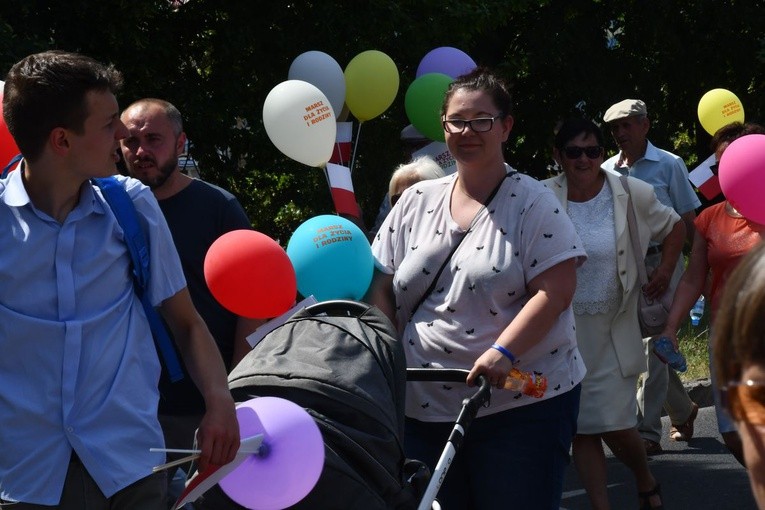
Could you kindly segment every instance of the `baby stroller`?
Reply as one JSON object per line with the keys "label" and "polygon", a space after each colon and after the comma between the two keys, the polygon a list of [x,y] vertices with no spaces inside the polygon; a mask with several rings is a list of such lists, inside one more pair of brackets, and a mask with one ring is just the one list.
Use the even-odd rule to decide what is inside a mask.
{"label": "baby stroller", "polygon": [[[374,510],[430,508],[449,462],[438,462],[443,471],[428,484],[429,472],[421,462],[405,459],[402,446],[404,419],[405,384],[407,379],[464,382],[468,371],[423,369],[407,371],[403,348],[390,321],[377,308],[353,301],[327,301],[302,309],[263,338],[229,375],[229,386],[236,401],[243,402],[256,397],[269,396],[284,398],[301,406],[314,418],[322,434],[325,445],[325,462],[321,476],[312,491],[291,509],[351,509],[360,508]],[[459,438],[481,406],[488,402],[490,387],[485,378],[481,378],[481,387],[474,397],[466,400],[444,454],[453,456],[459,443]],[[217,485],[197,501],[196,507],[205,510],[238,510],[244,508],[228,498]]]}

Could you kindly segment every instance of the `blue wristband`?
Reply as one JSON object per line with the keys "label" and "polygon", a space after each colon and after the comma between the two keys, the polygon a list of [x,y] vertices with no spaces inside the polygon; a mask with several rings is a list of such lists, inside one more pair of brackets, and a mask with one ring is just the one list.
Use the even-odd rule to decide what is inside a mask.
{"label": "blue wristband", "polygon": [[514,356],[509,350],[502,346],[496,343],[495,343],[491,345],[491,349],[492,348],[500,352],[512,362],[515,362],[515,358]]}

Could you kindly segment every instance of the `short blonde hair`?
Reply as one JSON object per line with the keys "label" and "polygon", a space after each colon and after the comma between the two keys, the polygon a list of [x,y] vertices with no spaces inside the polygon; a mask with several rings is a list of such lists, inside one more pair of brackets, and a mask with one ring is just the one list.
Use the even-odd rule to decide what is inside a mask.
{"label": "short blonde hair", "polygon": [[419,156],[410,162],[405,164],[399,165],[392,174],[389,185],[389,200],[393,196],[400,181],[405,180],[411,180],[412,184],[419,181],[443,177],[445,174],[441,167],[429,156]]}

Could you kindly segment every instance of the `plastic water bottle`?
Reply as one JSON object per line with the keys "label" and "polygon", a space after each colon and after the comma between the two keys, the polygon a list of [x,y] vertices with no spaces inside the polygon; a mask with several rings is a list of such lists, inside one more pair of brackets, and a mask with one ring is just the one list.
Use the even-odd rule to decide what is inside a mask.
{"label": "plastic water bottle", "polygon": [[705,304],[705,300],[703,295],[701,295],[690,311],[691,324],[695,327],[699,326],[702,317],[704,313]]}
{"label": "plastic water bottle", "polygon": [[669,338],[662,336],[655,340],[654,343],[653,351],[660,360],[679,372],[685,372],[687,369],[686,361],[683,355],[679,351],[675,351],[672,342]]}
{"label": "plastic water bottle", "polygon": [[504,389],[516,391],[535,398],[542,398],[547,388],[547,377],[536,373],[523,371],[513,368],[508,375],[504,385]]}

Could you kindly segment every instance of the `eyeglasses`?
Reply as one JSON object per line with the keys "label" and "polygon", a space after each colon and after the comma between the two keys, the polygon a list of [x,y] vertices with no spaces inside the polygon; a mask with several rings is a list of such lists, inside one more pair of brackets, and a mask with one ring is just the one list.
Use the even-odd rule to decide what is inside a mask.
{"label": "eyeglasses", "polygon": [[765,382],[748,380],[744,381],[731,381],[720,389],[721,404],[725,408],[734,420],[749,423],[755,425],[765,425]]}
{"label": "eyeglasses", "polygon": [[590,159],[596,159],[601,156],[603,151],[603,147],[599,146],[577,147],[579,146],[567,146],[569,147],[564,147],[563,151],[566,157],[566,158],[574,160],[580,158],[583,153]]}
{"label": "eyeglasses", "polygon": [[498,115],[499,116],[478,118],[469,120],[459,119],[442,119],[442,124],[445,131],[451,134],[460,133],[464,132],[466,126],[469,126],[473,132],[487,132],[492,129],[495,120],[502,117]]}

